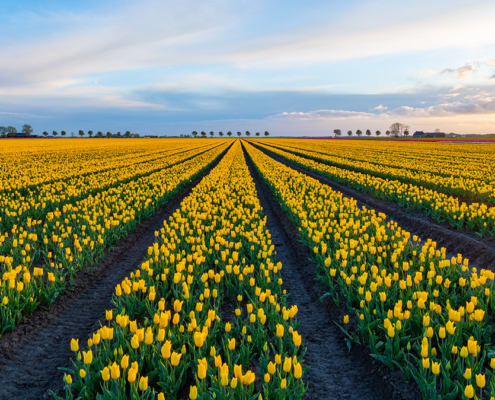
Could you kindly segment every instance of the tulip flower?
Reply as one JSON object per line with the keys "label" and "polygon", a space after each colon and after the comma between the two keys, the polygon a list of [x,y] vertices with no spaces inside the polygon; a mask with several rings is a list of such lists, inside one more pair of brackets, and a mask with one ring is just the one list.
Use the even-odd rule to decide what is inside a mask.
{"label": "tulip flower", "polygon": [[70,344],[71,348],[72,351],[75,352],[79,351],[79,339],[72,339]]}
{"label": "tulip flower", "polygon": [[190,386],[189,399],[192,400],[196,400],[198,395],[197,391],[197,387],[195,386]]}
{"label": "tulip flower", "polygon": [[139,384],[139,389],[142,391],[146,391],[148,387],[148,377],[143,377],[143,375],[140,379]]}

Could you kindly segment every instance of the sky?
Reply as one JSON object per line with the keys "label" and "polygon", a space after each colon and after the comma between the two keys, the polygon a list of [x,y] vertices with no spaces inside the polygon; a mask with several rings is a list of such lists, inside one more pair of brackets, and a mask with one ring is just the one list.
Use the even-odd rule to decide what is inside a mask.
{"label": "sky", "polygon": [[393,122],[405,123],[415,130],[484,134],[495,131],[495,1],[426,0],[402,1],[376,0],[277,1],[239,0],[182,1],[146,0],[134,1],[0,0],[0,126],[14,126],[20,131],[23,124],[32,124],[34,133],[87,130],[163,135],[189,134],[193,131],[269,131],[271,135],[306,136],[331,135],[334,129],[386,131]]}

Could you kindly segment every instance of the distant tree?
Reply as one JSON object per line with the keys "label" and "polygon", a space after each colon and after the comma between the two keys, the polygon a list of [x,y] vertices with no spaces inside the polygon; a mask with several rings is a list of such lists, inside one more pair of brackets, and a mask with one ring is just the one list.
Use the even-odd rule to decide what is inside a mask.
{"label": "distant tree", "polygon": [[242,133],[238,131],[237,134],[239,137],[243,134]]}
{"label": "distant tree", "polygon": [[0,135],[1,137],[5,137],[7,133],[7,128],[3,126],[0,126]]}
{"label": "distant tree", "polygon": [[118,138],[122,137],[122,136],[121,132],[117,132],[117,137],[120,137]]}
{"label": "distant tree", "polygon": [[437,128],[436,127],[435,132],[439,133],[441,131],[439,130],[441,129]]}
{"label": "distant tree", "polygon": [[79,130],[79,134],[82,138],[84,135],[84,131],[83,130]]}
{"label": "distant tree", "polygon": [[260,132],[256,132],[256,136],[259,137],[260,136]]}
{"label": "distant tree", "polygon": [[247,132],[245,133],[247,137],[249,137],[251,133],[249,131],[245,131]]}
{"label": "distant tree", "polygon": [[443,132],[438,132],[438,136],[436,137],[446,137],[446,134]]}
{"label": "distant tree", "polygon": [[221,130],[219,133],[220,137],[223,137],[224,134]]}
{"label": "distant tree", "polygon": [[47,131],[44,131],[43,134],[46,138],[49,134]]}
{"label": "distant tree", "polygon": [[125,134],[126,137],[130,137],[131,136],[131,132],[130,131],[126,131]]}
{"label": "distant tree", "polygon": [[58,134],[56,131],[53,131],[52,134],[55,138]]}
{"label": "distant tree", "polygon": [[403,134],[406,136],[408,136],[410,134],[409,130],[405,130]]}
{"label": "distant tree", "polygon": [[66,131],[62,130],[61,133],[61,135],[65,137],[66,135]]}
{"label": "distant tree", "polygon": [[198,132],[197,131],[193,131],[192,134],[194,138],[196,138],[198,134]]}
{"label": "distant tree", "polygon": [[212,131],[210,131],[210,136],[213,137],[214,136],[214,132]]}
{"label": "distant tree", "polygon": [[347,132],[348,136],[352,136],[353,133],[352,130],[350,130]]}
{"label": "distant tree", "polygon": [[8,126],[7,128],[7,132],[8,136],[12,137],[13,136],[14,136],[16,132],[17,134],[17,130],[16,128],[12,126]]}
{"label": "distant tree", "polygon": [[391,133],[388,129],[385,133],[388,137]]}
{"label": "distant tree", "polygon": [[366,135],[369,136],[371,135],[371,132],[368,128],[366,131]]}
{"label": "distant tree", "polygon": [[360,136],[362,135],[362,131],[361,130],[357,130],[356,133],[359,137]]}
{"label": "distant tree", "polygon": [[201,134],[202,137],[206,137],[206,135],[207,135],[205,131],[202,131]]}
{"label": "distant tree", "polygon": [[98,137],[102,138],[103,136],[103,132],[99,131],[97,133]]}
{"label": "distant tree", "polygon": [[335,136],[341,136],[342,132],[341,129],[334,129],[333,134],[334,132]]}
{"label": "distant tree", "polygon": [[380,136],[381,134],[380,130],[378,130],[375,132],[376,136]]}
{"label": "distant tree", "polygon": [[392,124],[389,129],[390,129],[392,135],[397,138],[403,136],[404,132],[409,130],[411,128],[410,127],[404,124],[396,122],[397,123]]}
{"label": "distant tree", "polygon": [[33,132],[32,126],[28,124],[24,124],[22,127],[22,132],[26,134],[28,136],[30,136]]}
{"label": "distant tree", "polygon": [[112,137],[112,136],[111,132],[107,132],[106,135],[108,138]]}
{"label": "distant tree", "polygon": [[230,131],[229,130],[227,134],[230,138],[232,136],[232,132]]}
{"label": "distant tree", "polygon": [[94,132],[91,130],[88,131],[88,136],[91,138]]}
{"label": "distant tree", "polygon": [[269,132],[267,131],[265,131],[264,134],[267,138],[269,136]]}

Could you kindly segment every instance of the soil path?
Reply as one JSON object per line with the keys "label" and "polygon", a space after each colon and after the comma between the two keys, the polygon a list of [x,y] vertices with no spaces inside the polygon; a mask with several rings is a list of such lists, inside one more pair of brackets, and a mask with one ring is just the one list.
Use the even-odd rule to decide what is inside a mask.
{"label": "soil path", "polygon": [[301,167],[252,143],[255,147],[270,157],[279,162],[316,179],[322,183],[330,186],[335,190],[340,192],[345,196],[357,200],[359,206],[365,206],[384,213],[390,218],[395,221],[403,228],[425,240],[429,238],[435,241],[438,245],[446,248],[449,255],[455,256],[459,253],[470,260],[470,266],[495,270],[495,239],[489,236],[481,238],[474,232],[459,232],[447,223],[437,223],[431,218],[422,213],[402,208],[396,203],[385,201],[334,181],[324,176]]}
{"label": "soil path", "polygon": [[315,280],[316,276],[316,266],[310,259],[309,249],[298,238],[297,231],[280,207],[267,185],[261,178],[245,152],[247,162],[256,185],[257,192],[263,211],[267,217],[267,226],[277,253],[277,260],[281,261],[283,266],[282,273],[284,289],[290,294],[289,301],[299,307],[298,318],[301,323],[298,330],[307,349],[305,360],[310,369],[304,380],[309,386],[305,399],[317,400],[324,399],[368,400],[399,399],[421,400],[420,392],[414,383],[405,384],[399,371],[393,373],[384,366],[368,356],[369,351],[362,346],[355,345],[349,354],[343,334],[333,321],[341,321],[346,312],[327,300],[320,302],[320,298],[326,291],[326,287]]}
{"label": "soil path", "polygon": [[98,263],[92,272],[81,271],[75,281],[75,287],[62,295],[51,305],[38,308],[31,316],[26,318],[11,332],[3,336],[0,340],[0,400],[30,400],[51,399],[50,389],[57,393],[62,392],[63,374],[58,368],[63,367],[71,368],[70,359],[74,354],[70,349],[70,339],[79,338],[80,347],[84,347],[89,336],[98,326],[98,320],[104,320],[105,311],[111,307],[110,301],[116,285],[132,272],[147,255],[147,248],[155,239],[154,232],[163,227],[163,222],[177,209],[184,197],[188,196],[192,189],[223,157],[224,152],[212,165],[189,185],[184,188],[151,217],[140,224],[124,239],[118,242],[105,252],[105,258]]}

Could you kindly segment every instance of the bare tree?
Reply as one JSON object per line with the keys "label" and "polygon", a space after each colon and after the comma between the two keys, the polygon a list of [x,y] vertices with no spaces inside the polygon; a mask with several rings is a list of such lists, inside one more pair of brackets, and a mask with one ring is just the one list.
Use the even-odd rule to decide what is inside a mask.
{"label": "bare tree", "polygon": [[410,127],[404,124],[397,122],[393,124],[389,128],[392,135],[397,138],[398,137],[402,137],[404,134],[404,132],[409,130],[411,128]]}
{"label": "bare tree", "polygon": [[33,132],[32,126],[28,124],[26,124],[22,126],[22,132],[26,134],[28,136],[30,136]]}
{"label": "bare tree", "polygon": [[436,127],[435,132],[439,133],[437,132],[440,132],[440,130],[441,129],[437,128]]}
{"label": "bare tree", "polygon": [[334,132],[335,136],[341,136],[342,132],[341,129],[334,129],[333,134]]}

